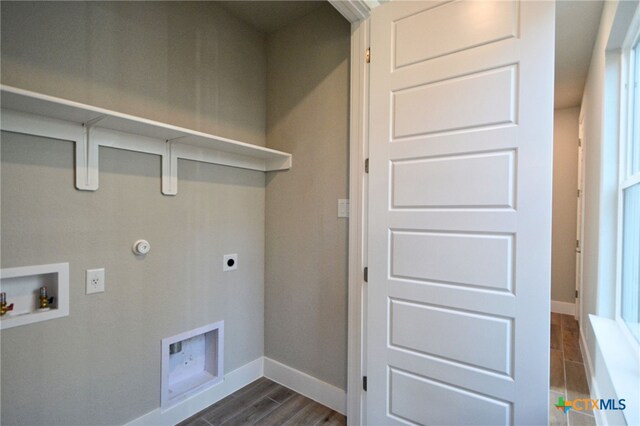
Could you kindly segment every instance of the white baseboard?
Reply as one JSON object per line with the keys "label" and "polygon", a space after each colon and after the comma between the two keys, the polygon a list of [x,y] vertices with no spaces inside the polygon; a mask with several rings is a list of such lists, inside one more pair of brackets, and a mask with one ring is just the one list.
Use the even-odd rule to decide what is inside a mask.
{"label": "white baseboard", "polygon": [[345,391],[339,388],[317,379],[307,374],[266,357],[264,357],[264,376],[276,382],[324,405],[342,414],[346,414],[346,402],[347,396]]}
{"label": "white baseboard", "polygon": [[589,314],[589,322],[592,333],[585,334],[594,338],[593,344],[594,346],[593,357],[589,359],[591,380],[591,398],[596,399],[626,399],[626,410],[594,410],[595,417],[597,424],[608,425],[626,424],[631,425],[640,425],[640,411],[638,407],[640,399],[640,389],[637,378],[640,373],[640,367],[637,350],[628,345],[626,332],[616,320],[600,316]]}
{"label": "white baseboard", "polygon": [[342,414],[346,414],[346,392],[343,390],[283,364],[265,357],[261,357],[225,375],[224,380],[216,385],[193,396],[165,410],[158,408],[126,424],[126,426],[132,426],[151,425],[155,426],[174,425],[190,417],[254,381],[264,376],[320,403]]}
{"label": "white baseboard", "polygon": [[576,304],[572,303],[556,301],[552,300],[551,303],[551,312],[556,313],[564,314],[574,316],[576,315]]}
{"label": "white baseboard", "polygon": [[[592,360],[586,344],[584,332],[584,328],[580,326],[580,336],[579,340],[580,348],[584,362],[585,372],[590,392],[591,399],[598,399],[600,394],[598,388]],[[601,410],[593,410],[594,418],[597,426],[606,424]]]}
{"label": "white baseboard", "polygon": [[127,426],[150,425],[158,426],[165,425],[174,425],[186,419],[202,410],[263,376],[264,370],[264,358],[261,357],[231,372],[225,374],[224,380],[216,385],[193,396],[163,411],[160,407],[128,423]]}
{"label": "white baseboard", "polygon": [[595,396],[593,390],[595,385],[594,380],[594,371],[592,362],[590,354],[587,348],[584,333],[584,327],[580,327],[579,343],[581,352],[585,367],[585,372],[587,379],[589,388],[591,391],[591,396]]}

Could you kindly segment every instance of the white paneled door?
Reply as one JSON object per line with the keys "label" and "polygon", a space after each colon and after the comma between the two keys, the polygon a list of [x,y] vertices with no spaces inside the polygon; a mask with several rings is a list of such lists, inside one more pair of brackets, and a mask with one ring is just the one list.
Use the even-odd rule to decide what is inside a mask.
{"label": "white paneled door", "polygon": [[366,424],[485,425],[548,424],[549,331],[554,30],[554,3],[545,1],[456,1],[452,2],[392,1],[373,10],[371,19],[369,211],[367,349]]}

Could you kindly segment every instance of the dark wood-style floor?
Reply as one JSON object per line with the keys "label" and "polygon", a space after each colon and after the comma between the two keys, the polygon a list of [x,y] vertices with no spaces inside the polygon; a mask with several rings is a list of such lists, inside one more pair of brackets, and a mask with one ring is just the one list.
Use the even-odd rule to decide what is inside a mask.
{"label": "dark wood-style floor", "polygon": [[195,415],[181,423],[180,426],[254,425],[266,426],[295,425],[304,425],[308,426],[325,425],[337,426],[346,424],[346,418],[341,414],[266,378],[261,378]]}
{"label": "dark wood-style floor", "polygon": [[[287,425],[292,426],[305,425],[309,426],[324,425],[346,425],[346,418],[335,411],[266,378],[261,378],[179,424],[179,426],[255,425],[274,426]],[[584,365],[579,343],[579,327],[577,322],[572,316],[551,313],[550,417],[550,426],[590,426],[595,424],[592,411],[578,412],[571,410],[566,414],[554,407],[560,395],[568,400],[588,398],[590,394],[585,373]]]}
{"label": "dark wood-style floor", "polygon": [[571,315],[552,313],[551,317],[550,396],[550,426],[596,426],[592,410],[584,411],[571,410],[566,414],[554,407],[561,395],[567,400],[590,398],[590,394],[583,360],[579,343],[579,324]]}

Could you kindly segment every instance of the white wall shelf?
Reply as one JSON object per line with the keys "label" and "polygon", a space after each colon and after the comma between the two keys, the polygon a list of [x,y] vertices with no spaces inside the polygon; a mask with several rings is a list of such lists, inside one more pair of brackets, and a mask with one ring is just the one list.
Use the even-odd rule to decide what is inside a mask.
{"label": "white wall shelf", "polygon": [[100,146],[155,154],[162,157],[162,194],[177,195],[177,162],[179,158],[265,172],[290,169],[292,161],[291,154],[179,127],[25,90],[1,85],[0,90],[1,117],[0,128],[4,131],[75,142],[76,158],[76,189],[94,191],[98,189],[98,155]]}
{"label": "white wall shelf", "polygon": [[[7,305],[14,304],[13,310],[0,318],[0,329],[6,329],[62,317],[69,315],[69,268],[68,263],[52,264],[0,269],[0,290],[6,293]],[[42,285],[48,288],[48,295],[55,298],[48,311],[37,311],[37,302],[39,295],[39,289]]]}
{"label": "white wall shelf", "polygon": [[191,396],[201,392],[222,381],[224,373],[223,365],[224,349],[224,321],[220,321],[178,335],[163,339],[161,356],[162,364],[161,391],[161,409],[166,409]]}

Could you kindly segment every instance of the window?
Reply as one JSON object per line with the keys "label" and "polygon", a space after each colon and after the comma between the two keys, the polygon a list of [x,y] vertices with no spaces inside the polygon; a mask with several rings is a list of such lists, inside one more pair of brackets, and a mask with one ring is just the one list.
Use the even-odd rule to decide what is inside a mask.
{"label": "window", "polygon": [[621,241],[619,317],[629,330],[635,339],[640,343],[640,93],[640,46],[639,39],[640,34],[636,34],[631,48],[626,50],[624,54],[627,64],[626,95],[626,111],[623,115],[623,137],[621,144],[619,198],[622,211],[622,220],[620,232]]}

